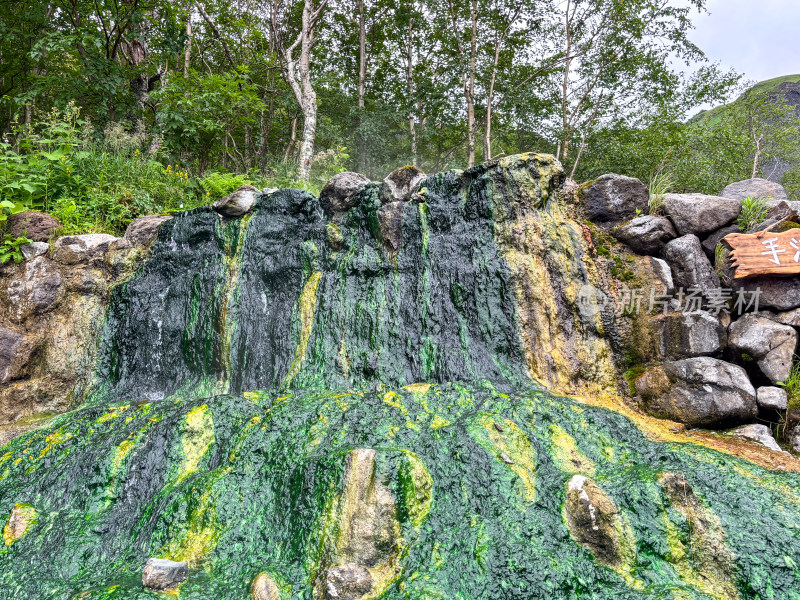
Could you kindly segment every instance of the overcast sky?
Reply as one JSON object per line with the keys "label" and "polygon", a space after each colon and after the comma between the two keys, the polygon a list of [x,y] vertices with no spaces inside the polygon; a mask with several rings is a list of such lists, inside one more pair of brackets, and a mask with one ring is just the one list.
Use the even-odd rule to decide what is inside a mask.
{"label": "overcast sky", "polygon": [[707,9],[710,14],[702,14],[694,18],[695,29],[690,37],[707,55],[712,62],[720,61],[724,67],[732,67],[738,72],[744,74],[746,80],[760,81],[786,75],[800,74],[800,52],[798,47],[800,40],[800,0],[708,0]]}

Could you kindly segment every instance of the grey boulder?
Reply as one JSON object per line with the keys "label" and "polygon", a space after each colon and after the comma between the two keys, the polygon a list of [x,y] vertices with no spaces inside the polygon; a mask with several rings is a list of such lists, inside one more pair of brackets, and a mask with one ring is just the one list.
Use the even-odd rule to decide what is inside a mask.
{"label": "grey boulder", "polygon": [[664,258],[671,268],[675,285],[687,289],[695,286],[707,293],[720,288],[720,279],[703,250],[697,236],[688,234],[667,243],[664,250]]}
{"label": "grey boulder", "polygon": [[22,373],[29,362],[32,354],[35,349],[35,344],[33,340],[25,335],[4,327],[0,327],[0,383],[5,383],[19,377]]}
{"label": "grey boulder", "polygon": [[736,294],[743,293],[748,301],[757,299],[757,305],[759,309],[766,308],[781,311],[788,311],[800,307],[800,277],[755,277],[746,279],[733,279],[730,284]]}
{"label": "grey boulder", "polygon": [[788,196],[783,186],[777,183],[766,179],[758,178],[754,178],[733,183],[725,187],[720,195],[723,197],[739,200],[743,200],[749,197],[757,199],[780,201],[788,200]]}
{"label": "grey boulder", "polygon": [[784,411],[788,409],[788,395],[785,389],[772,386],[764,386],[757,389],[757,402],[760,408],[767,410]]}
{"label": "grey boulder", "polygon": [[636,252],[645,255],[658,255],[666,243],[676,238],[677,234],[671,222],[666,217],[648,215],[635,218],[628,222],[614,229],[612,233],[618,240],[626,244]]}
{"label": "grey boulder", "polygon": [[108,234],[87,234],[83,235],[65,236],[55,241],[54,259],[61,264],[72,265],[84,262],[96,263],[102,262],[112,243],[121,239]]}
{"label": "grey boulder", "polygon": [[642,400],[645,409],[653,416],[670,419],[693,426],[719,428],[733,423],[751,420],[757,416],[756,392],[743,368],[723,361],[708,357],[697,357],[667,363],[648,371],[636,380],[635,387]]}
{"label": "grey boulder", "polygon": [[744,425],[730,431],[730,433],[737,437],[752,440],[774,451],[783,452],[783,451],[775,440],[769,427],[762,424],[751,424]]}
{"label": "grey boulder", "polygon": [[229,218],[237,218],[242,216],[251,211],[255,204],[258,195],[261,193],[260,190],[250,185],[243,185],[237,190],[217,201],[213,203],[212,209],[224,217]]}
{"label": "grey boulder", "polygon": [[715,257],[716,247],[723,238],[732,233],[739,233],[739,227],[736,225],[729,225],[718,230],[711,234],[702,242],[702,246],[708,257],[713,261]]}
{"label": "grey boulder", "polygon": [[422,183],[427,179],[427,175],[417,167],[411,166],[405,166],[395,170],[385,178],[381,187],[380,195],[382,203],[402,202],[409,201],[412,197],[419,189]]}
{"label": "grey boulder", "polygon": [[361,174],[353,172],[342,172],[331,178],[323,187],[320,194],[320,202],[324,210],[329,214],[336,214],[346,212],[357,204],[359,192],[371,182],[368,178]]}
{"label": "grey boulder", "polygon": [[718,354],[724,349],[727,339],[726,329],[719,317],[705,311],[700,311],[689,313],[682,313],[676,312],[658,316],[652,321],[659,344],[659,351],[661,356],[671,360],[676,360],[696,356],[708,356]]}
{"label": "grey boulder", "polygon": [[775,315],[769,317],[780,323],[791,326],[796,327],[800,327],[800,308],[788,311],[780,312]]}
{"label": "grey boulder", "polygon": [[664,260],[653,257],[649,257],[651,268],[655,277],[662,285],[661,291],[659,289],[659,294],[663,296],[672,296],[675,290],[672,272],[669,266]]}
{"label": "grey boulder", "polygon": [[31,243],[22,245],[20,249],[25,260],[30,260],[39,256],[44,256],[49,251],[50,247],[49,243],[45,242],[33,242]]}
{"label": "grey boulder", "polygon": [[608,174],[600,177],[582,192],[581,198],[586,216],[590,221],[600,226],[613,227],[637,216],[637,209],[641,213],[647,213],[649,206],[649,195],[648,188],[639,179],[613,174]]}
{"label": "grey boulder", "polygon": [[694,234],[700,236],[717,230],[733,222],[739,215],[741,211],[741,202],[732,199],[700,194],[665,194],[663,208],[665,213],[672,221],[679,235]]}
{"label": "grey boulder", "polygon": [[138,218],[132,221],[127,228],[125,233],[124,238],[134,245],[145,246],[149,245],[155,239],[162,224],[173,218],[169,216],[152,215]]}
{"label": "grey boulder", "polygon": [[792,431],[789,437],[789,442],[794,452],[800,453],[800,426],[796,426]]}
{"label": "grey boulder", "polygon": [[144,587],[155,590],[164,590],[173,589],[188,578],[188,565],[184,562],[176,562],[164,559],[150,558],[147,562],[143,571],[142,580]]}
{"label": "grey boulder", "polygon": [[744,358],[750,358],[756,361],[761,372],[773,383],[782,382],[788,377],[791,370],[794,353],[797,345],[797,332],[791,327],[777,323],[763,316],[752,314],[746,314],[731,325],[729,331],[729,347]]}

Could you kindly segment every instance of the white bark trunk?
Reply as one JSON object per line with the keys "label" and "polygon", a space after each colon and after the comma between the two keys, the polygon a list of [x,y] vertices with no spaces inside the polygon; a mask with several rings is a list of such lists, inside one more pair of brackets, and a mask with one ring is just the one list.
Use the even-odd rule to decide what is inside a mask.
{"label": "white bark trunk", "polygon": [[[287,79],[303,114],[304,121],[301,145],[298,160],[298,175],[301,180],[308,180],[312,163],[317,122],[317,102],[316,93],[312,86],[310,69],[312,48],[314,40],[314,27],[328,0],[324,0],[317,9],[314,5],[314,0],[305,0],[302,18],[301,30],[296,40],[284,53],[286,63]],[[300,55],[296,58],[292,55],[299,45]]]}

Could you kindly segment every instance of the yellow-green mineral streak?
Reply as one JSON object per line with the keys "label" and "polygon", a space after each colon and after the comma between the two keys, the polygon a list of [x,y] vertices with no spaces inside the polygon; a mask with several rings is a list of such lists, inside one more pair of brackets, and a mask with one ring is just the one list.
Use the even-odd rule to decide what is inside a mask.
{"label": "yellow-green mineral streak", "polygon": [[298,374],[306,356],[308,342],[312,332],[317,300],[317,290],[322,276],[322,272],[316,272],[309,277],[302,290],[299,302],[300,326],[300,336],[294,359],[283,382],[284,387],[288,386],[294,377]]}

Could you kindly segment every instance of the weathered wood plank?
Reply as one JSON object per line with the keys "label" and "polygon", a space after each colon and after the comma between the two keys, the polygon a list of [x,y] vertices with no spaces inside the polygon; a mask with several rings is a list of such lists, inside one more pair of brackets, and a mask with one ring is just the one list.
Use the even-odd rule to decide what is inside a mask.
{"label": "weathered wood plank", "polygon": [[753,234],[730,234],[721,240],[731,249],[729,257],[731,264],[735,269],[734,279],[740,279],[764,275],[783,276],[791,276],[800,274],[800,229],[791,229],[782,233],[764,232]]}

